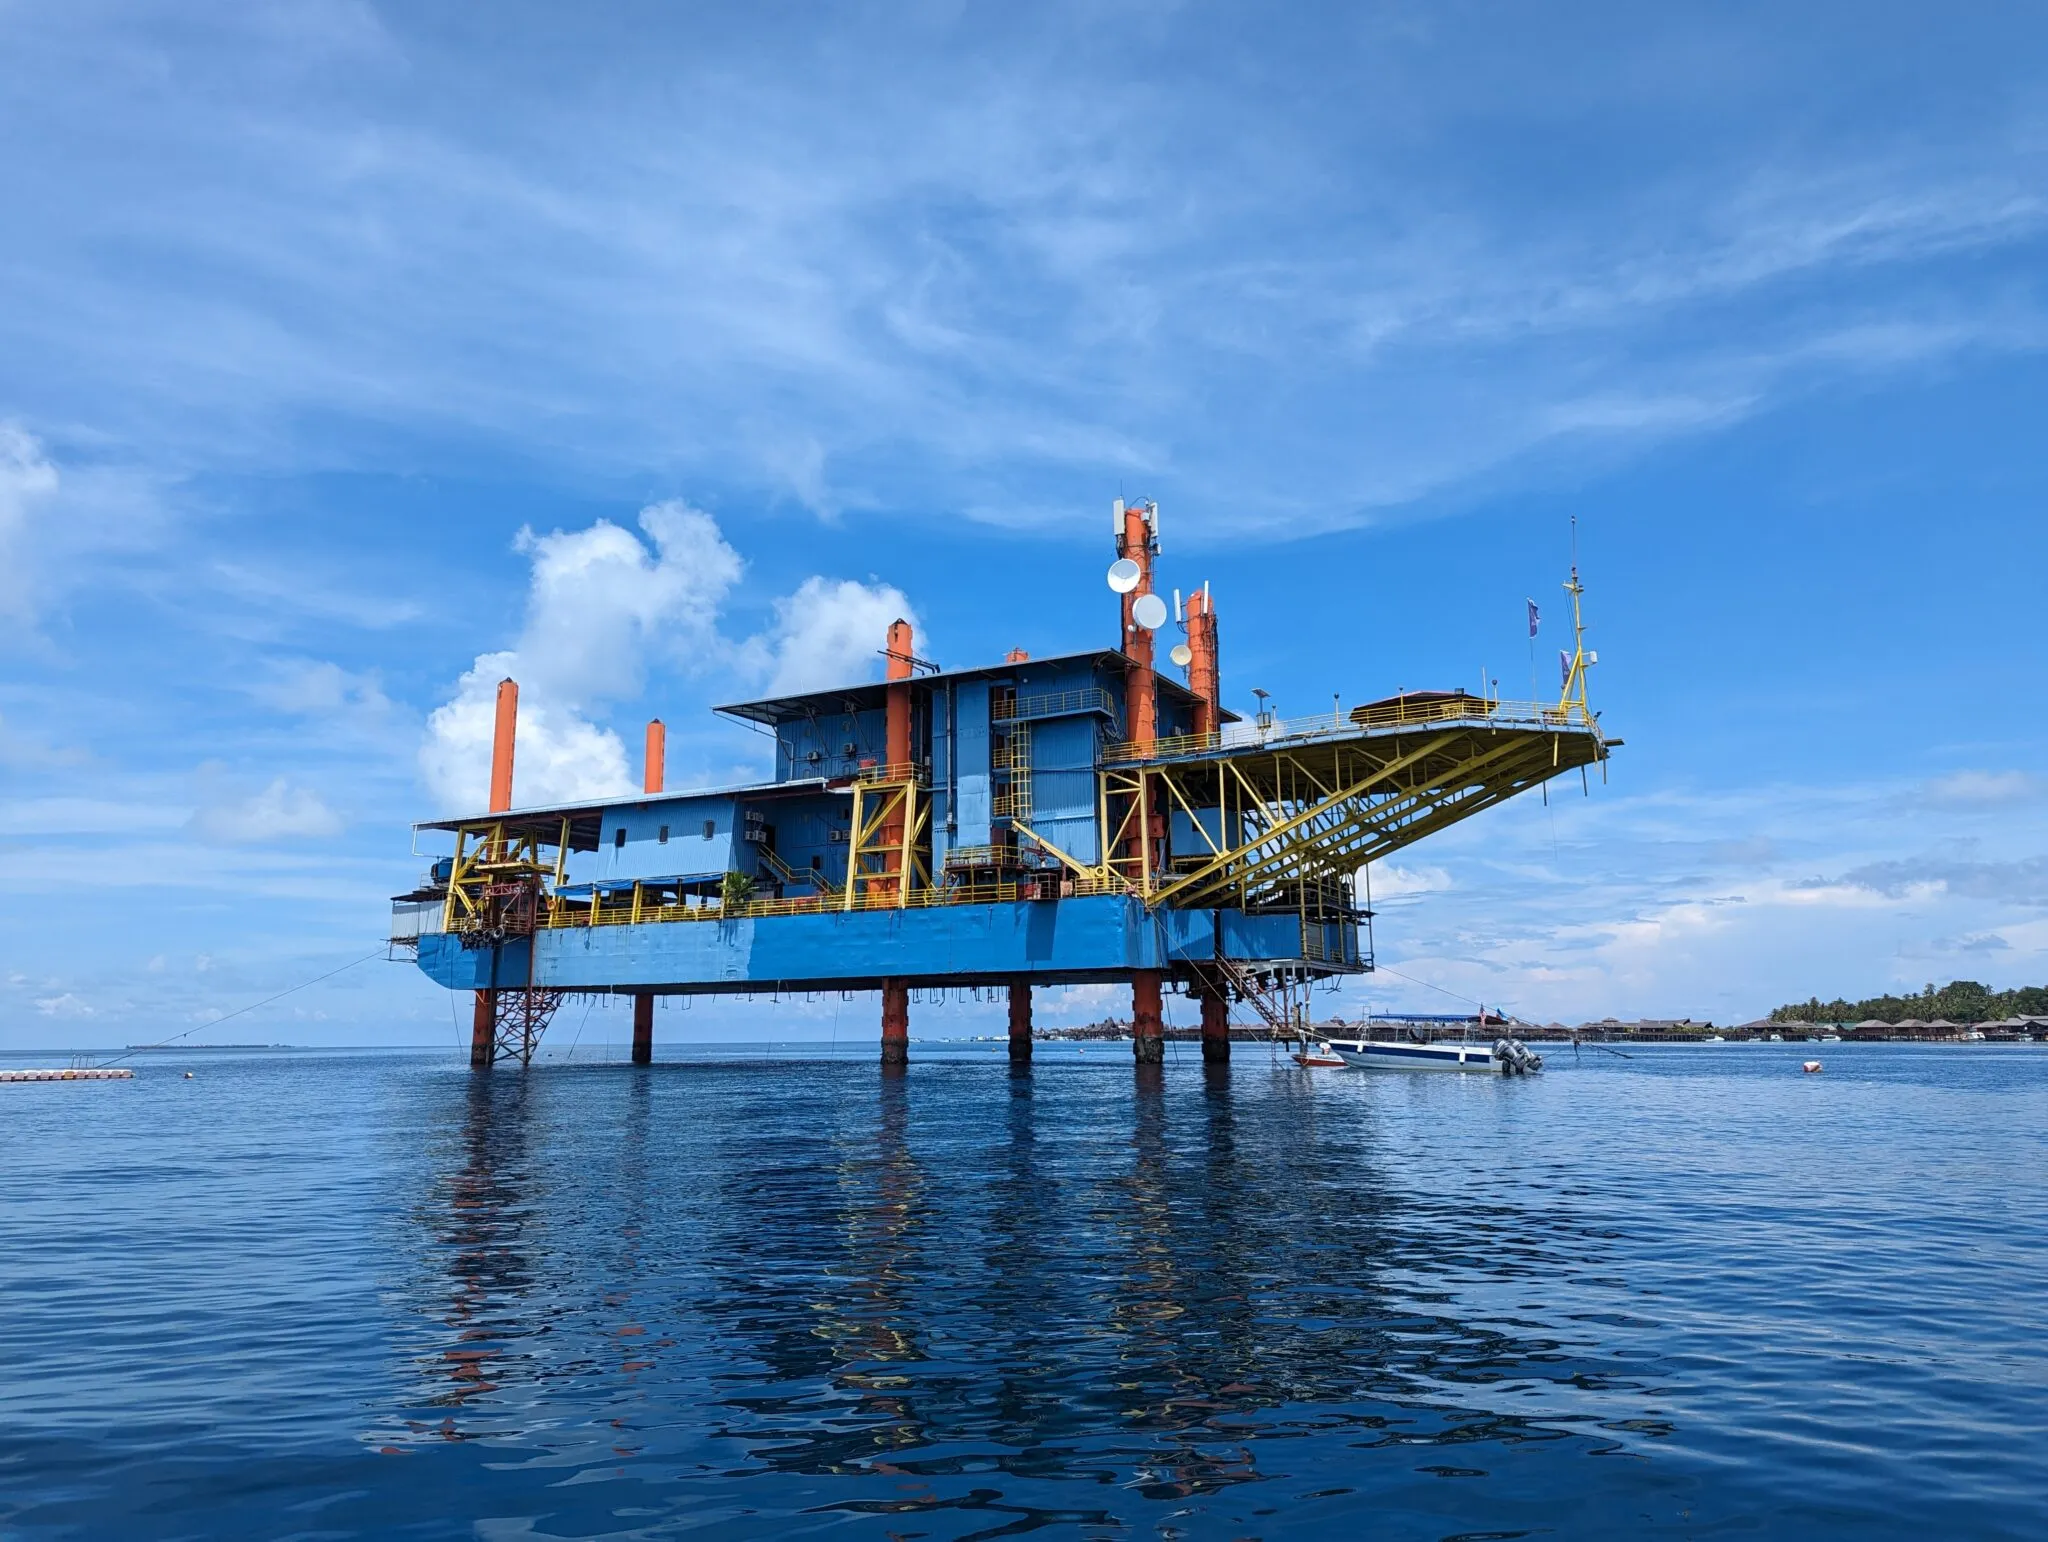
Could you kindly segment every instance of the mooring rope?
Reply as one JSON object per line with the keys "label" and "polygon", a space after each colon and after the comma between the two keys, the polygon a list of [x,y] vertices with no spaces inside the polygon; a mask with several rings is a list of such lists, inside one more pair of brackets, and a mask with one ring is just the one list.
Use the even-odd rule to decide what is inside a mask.
{"label": "mooring rope", "polygon": [[215,1027],[336,976],[375,958],[387,955],[390,944],[384,942],[371,952],[327,972],[217,1018],[193,1026],[156,1043],[131,1047],[118,1056],[101,1063],[100,1068],[117,1064],[135,1054],[159,1049],[202,1029]]}

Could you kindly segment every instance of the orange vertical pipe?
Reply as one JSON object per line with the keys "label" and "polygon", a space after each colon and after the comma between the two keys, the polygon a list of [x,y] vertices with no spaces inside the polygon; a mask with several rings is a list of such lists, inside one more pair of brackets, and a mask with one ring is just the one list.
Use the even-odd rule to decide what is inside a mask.
{"label": "orange vertical pipe", "polygon": [[1195,732],[1208,734],[1220,728],[1220,677],[1217,624],[1210,595],[1205,587],[1191,595],[1186,608],[1189,650],[1192,655],[1189,678],[1191,689],[1199,699],[1195,715]]}
{"label": "orange vertical pipe", "polygon": [[502,679],[497,689],[489,804],[489,812],[504,812],[512,808],[512,797],[518,697],[518,688],[514,679]]}
{"label": "orange vertical pipe", "polygon": [[911,760],[911,703],[908,683],[913,673],[913,628],[907,620],[899,618],[890,624],[887,634],[886,678],[890,683],[886,693],[886,761],[891,768],[908,766]]}
{"label": "orange vertical pipe", "polygon": [[[908,777],[912,754],[910,679],[913,673],[914,632],[910,622],[900,617],[889,625],[886,638],[886,661],[884,778]],[[897,803],[894,814],[881,825],[877,833],[884,848],[883,879],[879,884],[870,883],[870,892],[887,893],[903,884],[901,847],[905,832],[902,802]]]}
{"label": "orange vertical pipe", "polygon": [[[1143,508],[1126,506],[1118,554],[1136,562],[1140,571],[1139,583],[1123,597],[1121,650],[1133,661],[1126,677],[1126,735],[1140,751],[1149,750],[1157,741],[1157,701],[1153,634],[1135,622],[1134,610],[1137,598],[1153,592],[1154,535]],[[1158,970],[1136,971],[1132,980],[1134,1060],[1141,1065],[1160,1064],[1164,1059],[1162,981]],[[1154,838],[1155,819],[1134,827],[1125,852],[1137,862],[1138,871],[1149,869],[1148,843]]]}
{"label": "orange vertical pipe", "polygon": [[[664,791],[665,771],[665,724],[658,718],[648,722],[645,737],[643,771],[643,788],[646,793],[653,794]],[[633,996],[633,1033],[631,1058],[634,1065],[649,1065],[652,1061],[654,998],[651,993],[641,992]]]}
{"label": "orange vertical pipe", "polygon": [[[500,681],[497,689],[489,799],[489,812],[503,812],[511,809],[518,696],[517,683],[509,677]],[[495,988],[475,992],[470,1063],[473,1068],[488,1068],[493,1062],[495,1054],[495,1022],[498,994]]]}
{"label": "orange vertical pipe", "polygon": [[645,739],[643,789],[648,794],[660,793],[664,790],[665,774],[665,724],[658,718],[650,721],[647,726]]}
{"label": "orange vertical pipe", "polygon": [[[1153,592],[1154,540],[1143,506],[1126,506],[1122,531],[1117,543],[1118,555],[1134,561],[1141,571],[1138,585],[1122,597],[1121,613],[1123,629],[1120,648],[1132,662],[1126,676],[1125,720],[1127,740],[1141,751],[1149,750],[1157,740],[1157,699],[1153,633],[1137,625],[1134,615],[1136,600]],[[1143,827],[1134,821],[1122,852],[1130,865],[1129,876],[1134,879],[1150,868],[1146,842],[1157,834],[1164,821],[1152,818]]]}
{"label": "orange vertical pipe", "polygon": [[1153,592],[1153,546],[1150,526],[1141,507],[1127,507],[1124,514],[1124,526],[1117,553],[1137,563],[1141,575],[1136,588],[1121,597],[1122,634],[1119,647],[1134,662],[1126,681],[1126,734],[1131,743],[1148,748],[1156,741],[1156,686],[1153,672],[1154,650],[1153,635],[1135,623],[1133,612],[1137,599]]}

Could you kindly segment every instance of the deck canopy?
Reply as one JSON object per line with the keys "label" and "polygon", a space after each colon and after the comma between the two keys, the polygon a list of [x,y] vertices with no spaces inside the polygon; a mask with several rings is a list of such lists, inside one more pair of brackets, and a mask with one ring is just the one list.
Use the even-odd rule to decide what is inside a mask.
{"label": "deck canopy", "polygon": [[[886,701],[886,682],[874,681],[802,694],[720,706],[713,710],[724,716],[771,728],[828,714],[882,709]],[[1097,650],[1030,658],[1017,662],[923,674],[910,683],[925,688],[970,680],[1009,680],[1020,676],[1072,672],[1075,666],[1123,672],[1137,666],[1127,655],[1115,650]],[[1169,674],[1154,671],[1161,697],[1192,710],[1199,700],[1192,691]],[[1219,719],[1230,722],[1238,721],[1238,715],[1219,707]]]}

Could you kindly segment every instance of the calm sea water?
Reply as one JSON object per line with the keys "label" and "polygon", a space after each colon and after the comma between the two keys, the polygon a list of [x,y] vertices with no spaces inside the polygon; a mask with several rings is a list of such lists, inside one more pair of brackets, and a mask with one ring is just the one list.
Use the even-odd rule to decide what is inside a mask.
{"label": "calm sea water", "polygon": [[149,1055],[133,1084],[0,1086],[0,1534],[16,1538],[845,1536],[850,1537],[2030,1537],[2048,1536],[2048,1049],[1823,1046],[1825,1074],[1801,1076],[1802,1045],[1557,1053],[1534,1080],[1299,1071],[1247,1047],[1223,1077],[1187,1057],[1147,1079],[1120,1046],[1056,1051],[1014,1076],[999,1053],[921,1047],[908,1075],[887,1078],[867,1059],[703,1052],[650,1070],[566,1064],[475,1078],[445,1055]]}

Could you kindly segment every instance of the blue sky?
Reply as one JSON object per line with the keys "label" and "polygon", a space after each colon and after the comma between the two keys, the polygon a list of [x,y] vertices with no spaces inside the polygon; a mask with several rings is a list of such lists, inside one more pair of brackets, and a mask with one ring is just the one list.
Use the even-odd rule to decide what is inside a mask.
{"label": "blue sky", "polygon": [[[1229,701],[1264,686],[1283,712],[1490,674],[1526,694],[1525,596],[1545,608],[1536,680],[1550,682],[1574,514],[1607,726],[1625,738],[1609,784],[1504,808],[1407,853],[1375,876],[1385,973],[1331,1003],[1415,1010],[1474,996],[1541,1018],[1646,1014],[1745,1019],[1792,995],[2048,980],[2048,793],[2042,716],[2043,412],[2048,406],[2048,23],[2021,6],[975,5],[475,7],[314,3],[203,10],[0,3],[0,896],[0,1043],[129,1043],[199,1024],[369,951],[417,866],[407,826],[482,783],[476,691],[511,656],[529,691],[521,797],[615,776],[652,712],[669,721],[671,784],[760,773],[760,741],[707,716],[710,703],[864,667],[899,604],[948,664],[1111,640],[1106,509],[1119,493],[1161,501],[1167,583],[1215,582]],[[402,967],[375,962],[235,1022],[227,1039],[453,1042],[446,998]],[[758,1035],[806,1024],[761,1005],[664,1016],[662,1033]],[[1108,1001],[1082,991],[1047,1014],[1094,1017]]]}

